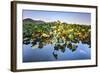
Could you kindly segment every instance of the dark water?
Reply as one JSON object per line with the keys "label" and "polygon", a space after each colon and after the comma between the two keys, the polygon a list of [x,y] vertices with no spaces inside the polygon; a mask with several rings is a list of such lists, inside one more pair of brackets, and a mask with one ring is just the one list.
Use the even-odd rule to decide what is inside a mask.
{"label": "dark water", "polygon": [[82,44],[81,41],[78,45],[78,46],[76,50],[77,51],[72,52],[70,49],[66,47],[64,52],[63,52],[59,50],[58,51],[54,50],[54,45],[48,44],[42,48],[36,48],[32,47],[32,44],[28,44],[28,45],[23,44],[23,62],[37,62],[41,61],[39,62],[44,61],[55,61],[70,60],[80,60],[87,59],[91,59],[91,48],[87,48],[90,47],[86,44]]}

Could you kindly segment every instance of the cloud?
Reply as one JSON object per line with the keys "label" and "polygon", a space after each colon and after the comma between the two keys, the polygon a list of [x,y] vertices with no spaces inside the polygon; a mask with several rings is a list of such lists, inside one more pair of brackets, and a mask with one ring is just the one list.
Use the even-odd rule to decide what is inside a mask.
{"label": "cloud", "polygon": [[80,52],[81,53],[86,54],[86,52],[85,51],[81,49]]}

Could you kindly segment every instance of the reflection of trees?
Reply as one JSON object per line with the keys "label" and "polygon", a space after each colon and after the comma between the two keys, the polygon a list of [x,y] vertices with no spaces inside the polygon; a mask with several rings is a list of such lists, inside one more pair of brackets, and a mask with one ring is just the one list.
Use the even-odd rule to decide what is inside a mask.
{"label": "reflection of trees", "polygon": [[55,59],[58,59],[58,55],[56,50],[55,49],[53,53],[52,53]]}
{"label": "reflection of trees", "polygon": [[72,52],[76,51],[77,47],[78,47],[78,43],[81,41],[84,44],[88,44],[90,49],[91,47],[91,27],[90,25],[86,25],[70,24],[62,23],[59,21],[51,23],[37,24],[24,24],[23,29],[23,44],[27,44],[26,45],[31,43],[33,47],[34,46],[37,45],[37,49],[38,48],[42,49],[46,44],[53,44],[54,46],[54,50],[53,55],[57,60],[58,56],[57,51],[59,51],[60,50],[63,54],[66,50],[66,47],[70,49]]}

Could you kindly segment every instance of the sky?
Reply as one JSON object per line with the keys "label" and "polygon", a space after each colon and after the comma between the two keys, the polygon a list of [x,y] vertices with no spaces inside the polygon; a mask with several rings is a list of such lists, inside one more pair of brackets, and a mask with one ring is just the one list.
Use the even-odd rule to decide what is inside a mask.
{"label": "sky", "polygon": [[51,22],[59,20],[62,22],[70,23],[75,24],[79,24],[90,25],[91,23],[91,14],[89,13],[84,13],[80,12],[82,13],[76,12],[66,12],[52,11],[41,11],[37,10],[39,11],[35,10],[23,10],[23,19],[30,18],[34,20],[41,20],[47,22]]}

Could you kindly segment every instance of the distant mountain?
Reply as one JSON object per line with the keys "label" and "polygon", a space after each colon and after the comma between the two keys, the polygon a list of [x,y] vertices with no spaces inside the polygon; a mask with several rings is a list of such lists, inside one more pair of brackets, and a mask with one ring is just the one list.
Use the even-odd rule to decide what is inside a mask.
{"label": "distant mountain", "polygon": [[22,21],[24,22],[33,22],[33,20],[29,18],[27,18]]}
{"label": "distant mountain", "polygon": [[44,21],[40,20],[34,20],[30,18],[27,18],[23,20],[23,23],[28,24],[34,23],[37,24],[41,24],[46,23]]}

